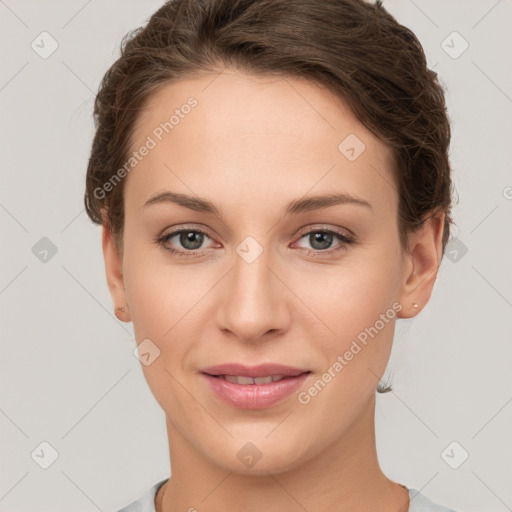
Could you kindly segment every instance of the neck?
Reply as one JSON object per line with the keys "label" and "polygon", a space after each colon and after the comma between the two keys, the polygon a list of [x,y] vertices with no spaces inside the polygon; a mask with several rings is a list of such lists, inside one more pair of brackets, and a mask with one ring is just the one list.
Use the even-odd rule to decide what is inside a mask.
{"label": "neck", "polygon": [[180,510],[192,510],[210,511],[243,509],[248,512],[292,510],[314,512],[353,512],[373,509],[385,512],[409,512],[409,497],[407,489],[386,477],[380,469],[376,451],[374,422],[375,400],[374,394],[359,416],[345,432],[314,457],[299,466],[284,472],[255,475],[235,473],[215,465],[186,440],[168,420],[167,425],[171,459],[172,476],[161,488],[155,501],[157,512],[176,512]]}

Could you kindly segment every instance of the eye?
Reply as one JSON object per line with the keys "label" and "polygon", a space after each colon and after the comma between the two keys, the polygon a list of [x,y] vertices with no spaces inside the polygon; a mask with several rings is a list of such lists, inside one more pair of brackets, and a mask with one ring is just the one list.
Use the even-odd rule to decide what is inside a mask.
{"label": "eye", "polygon": [[186,257],[195,256],[201,253],[200,249],[206,239],[210,239],[210,237],[203,231],[197,229],[187,228],[183,229],[183,228],[166,234],[156,239],[155,242],[166,250],[180,257]]}
{"label": "eye", "polygon": [[[208,234],[201,230],[192,228],[180,228],[157,238],[154,242],[169,252],[178,257],[192,257],[204,254],[204,249],[203,245],[206,239],[212,239]],[[304,239],[311,244],[312,250],[308,249],[301,251],[307,255],[320,256],[327,256],[342,250],[346,249],[348,244],[352,244],[356,242],[356,237],[329,229],[318,229],[307,232],[300,237],[300,241]],[[338,241],[338,245],[333,248],[331,248],[334,241]]]}
{"label": "eye", "polygon": [[[304,252],[308,255],[329,255],[347,248],[347,245],[355,243],[356,240],[354,236],[328,229],[319,229],[310,231],[301,236],[300,240],[304,239],[311,245],[312,250],[308,249]],[[340,242],[332,250],[331,248],[332,244],[336,241]]]}

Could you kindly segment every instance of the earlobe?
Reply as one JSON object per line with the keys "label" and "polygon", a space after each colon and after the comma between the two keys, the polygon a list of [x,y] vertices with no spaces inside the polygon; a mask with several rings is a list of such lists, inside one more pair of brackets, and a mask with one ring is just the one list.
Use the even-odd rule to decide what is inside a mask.
{"label": "earlobe", "polygon": [[401,318],[409,318],[415,316],[427,303],[430,298],[436,279],[442,255],[442,243],[445,215],[443,211],[427,218],[421,228],[409,234],[409,244],[406,259],[407,263],[404,267],[403,283],[399,301],[404,306],[397,316]]}
{"label": "earlobe", "polygon": [[115,245],[111,230],[105,222],[102,226],[102,245],[105,265],[105,269],[107,282],[113,302],[116,316],[119,320],[130,323],[131,319],[126,297],[122,267],[122,260]]}

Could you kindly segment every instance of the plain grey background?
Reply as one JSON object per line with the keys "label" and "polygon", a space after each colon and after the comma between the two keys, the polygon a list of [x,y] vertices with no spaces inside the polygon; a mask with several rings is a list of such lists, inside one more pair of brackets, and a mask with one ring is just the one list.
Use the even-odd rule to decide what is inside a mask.
{"label": "plain grey background", "polygon": [[[93,134],[93,98],[103,74],[118,56],[121,37],[144,22],[163,2],[154,0],[70,1],[0,0],[0,56],[1,161],[0,214],[2,241],[0,276],[1,333],[0,472],[0,511],[114,511],[139,497],[155,482],[170,475],[164,415],[145,383],[140,364],[133,354],[135,346],[132,325],[117,321],[106,283],[101,248],[101,230],[88,219],[83,208],[84,177]],[[414,320],[399,320],[389,369],[392,373],[394,391],[378,398],[376,415],[379,458],[387,475],[460,512],[500,512],[512,509],[512,472],[511,285],[512,211],[511,137],[512,133],[511,0],[384,0],[384,6],[401,22],[413,30],[423,45],[431,68],[438,72],[445,86],[453,133],[451,157],[459,203],[453,208],[456,225],[429,304]]]}

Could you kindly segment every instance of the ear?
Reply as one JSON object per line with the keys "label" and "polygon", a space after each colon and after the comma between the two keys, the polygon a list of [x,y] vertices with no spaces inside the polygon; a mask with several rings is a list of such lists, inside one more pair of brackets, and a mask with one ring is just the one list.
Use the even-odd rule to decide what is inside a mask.
{"label": "ear", "polygon": [[118,252],[114,242],[111,230],[106,223],[102,223],[102,244],[107,282],[114,305],[115,313],[118,319],[125,322],[130,322],[131,318],[126,298],[122,268],[122,259]]}
{"label": "ear", "polygon": [[[416,231],[409,233],[408,238],[408,249],[405,260],[402,285],[399,300],[404,308],[396,315],[400,318],[410,318],[416,315],[427,303],[430,298],[437,275],[442,256],[442,241],[444,228],[445,212],[440,212],[435,215],[427,218],[422,226]],[[415,302],[418,307],[412,307]]]}

